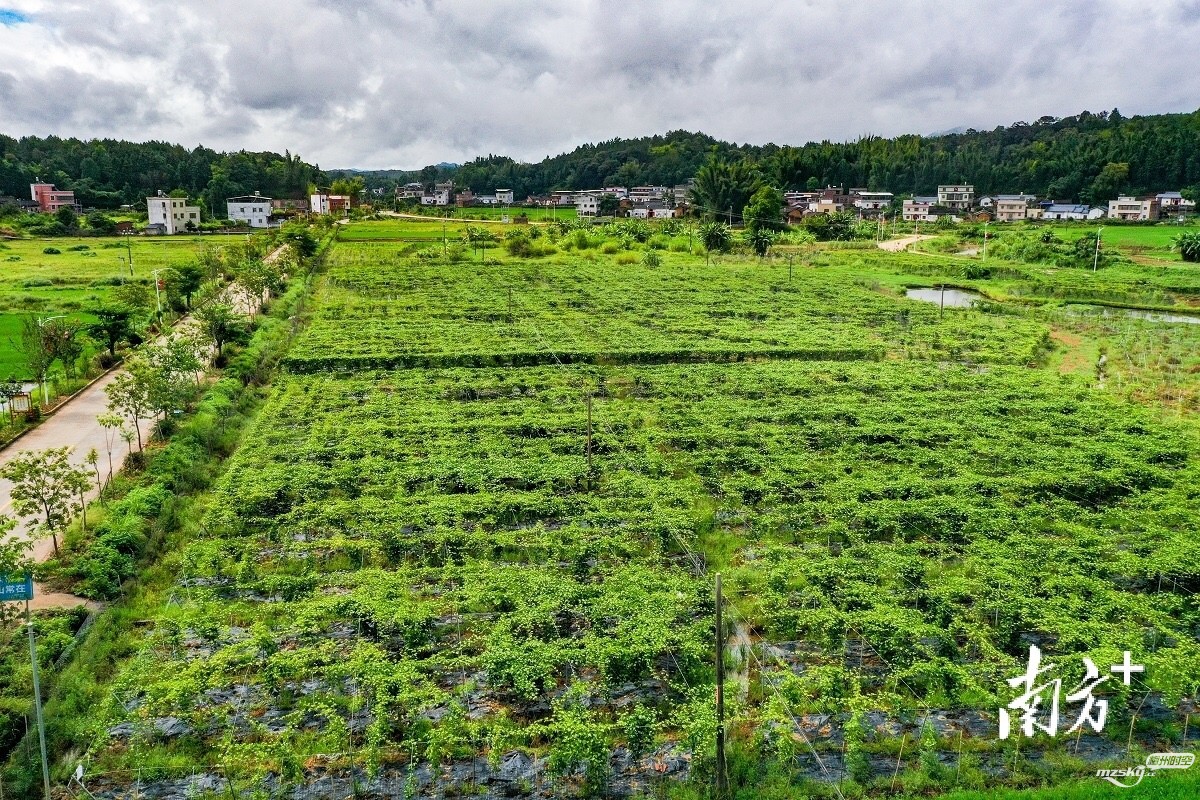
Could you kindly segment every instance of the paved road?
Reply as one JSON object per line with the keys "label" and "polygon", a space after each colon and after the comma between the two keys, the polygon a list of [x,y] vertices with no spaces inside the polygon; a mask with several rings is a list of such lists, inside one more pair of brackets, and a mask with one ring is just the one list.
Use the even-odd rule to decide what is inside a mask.
{"label": "paved road", "polygon": [[[100,457],[101,477],[108,476],[108,457],[107,430],[96,421],[99,415],[106,413],[108,401],[105,389],[121,372],[123,368],[114,370],[101,378],[42,421],[40,425],[0,451],[0,467],[24,451],[61,447],[71,448],[70,461],[83,466],[89,451],[95,447]],[[67,607],[89,603],[82,598],[64,593],[45,593],[37,586],[31,608]],[[0,514],[16,519],[11,500],[12,483],[0,477]],[[128,446],[117,436],[112,448],[112,467],[114,474],[121,469],[128,454]],[[32,554],[36,562],[43,562],[53,554],[53,541],[48,537],[36,541]],[[232,287],[226,291],[226,300],[242,313],[250,317],[252,310],[244,294],[232,291]],[[37,526],[36,522],[17,519],[17,525],[9,536],[28,536]],[[164,337],[185,331],[197,323],[186,317]],[[154,423],[150,420],[140,420],[143,442],[148,440]],[[84,499],[89,503],[98,493],[94,482]],[[282,245],[266,257],[266,262],[274,261],[283,250]]]}
{"label": "paved road", "polygon": [[933,235],[911,235],[900,239],[888,240],[878,242],[878,247],[883,250],[891,252],[899,252],[907,249],[910,245],[923,240],[935,238]]}
{"label": "paved road", "polygon": [[[97,417],[106,412],[108,400],[105,389],[121,371],[114,370],[97,381],[32,430],[0,452],[0,467],[24,451],[61,447],[73,448],[70,459],[73,463],[83,465],[90,449],[95,448],[100,455],[101,476],[107,476],[107,453],[106,430],[97,421]],[[43,593],[38,586],[32,606],[36,608],[68,606],[86,602],[81,598],[66,594]],[[0,478],[0,514],[16,518],[11,499],[11,482]],[[53,541],[48,537],[36,541],[32,557],[40,563],[53,554]],[[127,446],[118,436],[113,446],[113,472],[121,469],[127,454]],[[37,523],[19,520],[11,536],[28,536]],[[141,421],[143,439],[148,437],[152,422]],[[94,483],[85,498],[90,502],[97,493]]]}

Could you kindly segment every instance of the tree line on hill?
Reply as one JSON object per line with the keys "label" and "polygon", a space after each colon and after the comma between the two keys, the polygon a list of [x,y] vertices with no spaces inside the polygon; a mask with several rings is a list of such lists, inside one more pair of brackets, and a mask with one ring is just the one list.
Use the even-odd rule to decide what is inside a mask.
{"label": "tree line on hill", "polygon": [[218,216],[224,216],[226,198],[258,191],[271,197],[298,198],[306,196],[309,185],[325,180],[320,170],[290,153],[250,152],[221,153],[205,147],[191,149],[164,142],[137,143],[108,139],[82,140],[75,138],[31,137],[14,138],[0,134],[0,194],[30,200],[30,184],[38,180],[56,184],[57,188],[73,190],[81,206],[108,209],[141,203],[158,191],[182,190]]}
{"label": "tree line on hill", "polygon": [[1023,192],[1059,200],[1101,204],[1121,193],[1139,194],[1174,189],[1200,193],[1200,112],[1125,117],[1117,110],[1062,118],[1048,117],[994,129],[935,136],[864,137],[852,142],[813,142],[800,146],[734,144],[687,131],[582,145],[570,152],[527,164],[494,154],[461,165],[438,164],[416,171],[323,171],[288,153],[220,153],[201,146],[191,150],[167,143],[0,136],[0,195],[28,196],[28,184],[37,178],[74,190],[82,205],[109,208],[136,203],[160,189],[182,189],[221,217],[225,198],[257,191],[276,197],[303,197],[310,185],[339,180],[386,192],[405,182],[433,183],[446,180],[481,193],[509,187],[519,199],[560,189],[587,189],[607,186],[676,185],[707,177],[742,189],[702,199],[715,210],[741,209],[758,185],[803,191],[830,185],[932,195],[940,183],[972,183],[978,195]]}
{"label": "tree line on hill", "polygon": [[479,193],[510,187],[518,198],[563,189],[592,189],[606,186],[677,185],[711,172],[710,177],[745,189],[712,198],[715,209],[741,209],[759,183],[785,190],[811,190],[830,185],[917,194],[935,194],[938,184],[973,183],[977,195],[1023,192],[1060,200],[1099,204],[1124,193],[1140,194],[1179,189],[1200,192],[1200,112],[1125,117],[1116,109],[1110,112],[1085,112],[1066,118],[1047,117],[993,129],[936,136],[907,135],[890,138],[867,136],[852,142],[813,142],[800,146],[732,144],[701,133],[675,131],[665,135],[599,142],[530,165],[492,154],[459,166],[443,165],[405,173],[396,171],[340,173],[361,176],[369,188],[387,188],[409,181],[430,185],[446,179]]}

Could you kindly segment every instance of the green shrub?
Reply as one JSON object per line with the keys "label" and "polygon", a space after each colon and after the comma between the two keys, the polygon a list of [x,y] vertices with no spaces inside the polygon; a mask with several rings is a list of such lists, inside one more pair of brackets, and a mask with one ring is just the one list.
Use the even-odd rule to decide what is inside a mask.
{"label": "green shrub", "polygon": [[61,251],[59,249],[52,247],[47,247],[42,250],[43,254],[54,255],[61,254]]}

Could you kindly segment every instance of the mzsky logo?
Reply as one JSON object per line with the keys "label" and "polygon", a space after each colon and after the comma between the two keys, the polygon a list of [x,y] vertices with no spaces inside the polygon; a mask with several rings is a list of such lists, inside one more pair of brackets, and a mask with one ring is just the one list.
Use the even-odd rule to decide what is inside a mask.
{"label": "mzsky logo", "polygon": [[1138,785],[1146,776],[1153,777],[1159,770],[1174,769],[1189,769],[1195,761],[1195,755],[1191,753],[1179,753],[1169,752],[1148,755],[1144,765],[1122,769],[1101,769],[1096,772],[1096,777],[1100,777],[1121,788],[1132,788]]}

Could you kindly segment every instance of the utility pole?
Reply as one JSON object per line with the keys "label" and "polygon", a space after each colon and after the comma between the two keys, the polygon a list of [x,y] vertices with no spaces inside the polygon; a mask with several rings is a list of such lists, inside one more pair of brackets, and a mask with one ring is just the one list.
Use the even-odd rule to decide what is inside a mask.
{"label": "utility pole", "polygon": [[443,257],[446,258],[448,254],[447,244],[446,229],[446,220],[444,216],[443,221]]}
{"label": "utility pole", "polygon": [[1098,267],[1098,259],[1101,241],[1101,233],[1103,229],[1103,225],[1097,229],[1095,252],[1094,256],[1093,271],[1095,273]]}
{"label": "utility pole", "polygon": [[944,310],[944,301],[945,285],[943,282],[940,286],[939,305],[939,317],[943,316]]}
{"label": "utility pole", "polygon": [[716,738],[716,800],[726,800],[728,792],[725,757],[725,734],[723,689],[724,667],[723,603],[721,576],[718,572],[715,577],[716,698],[717,721]]}
{"label": "utility pole", "polygon": [[987,254],[988,232],[988,222],[984,222],[983,237],[982,260],[986,260]]}
{"label": "utility pole", "polygon": [[29,600],[26,600],[26,611],[25,615],[30,649],[36,720],[38,728],[42,770],[44,786],[44,800],[50,800],[51,795],[44,720],[42,712],[39,673],[33,624],[30,618]]}
{"label": "utility pole", "polygon": [[789,267],[788,280],[790,284],[792,280],[793,270],[793,266],[795,255],[789,253],[787,259],[788,257],[788,265]]}
{"label": "utility pole", "polygon": [[133,262],[131,246],[128,240],[126,244],[128,259],[128,266],[131,278],[134,274],[134,262]]}
{"label": "utility pole", "polygon": [[155,269],[151,271],[155,287],[156,303],[157,315],[161,320],[162,312],[160,290],[160,280],[158,276],[162,270],[158,269]]}

